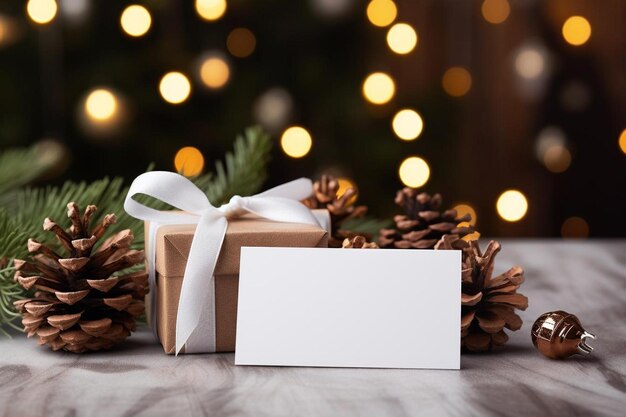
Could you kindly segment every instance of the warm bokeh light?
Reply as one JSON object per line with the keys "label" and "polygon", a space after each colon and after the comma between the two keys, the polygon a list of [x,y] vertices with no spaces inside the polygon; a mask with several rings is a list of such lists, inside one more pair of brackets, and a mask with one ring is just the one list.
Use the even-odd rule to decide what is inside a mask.
{"label": "warm bokeh light", "polygon": [[176,171],[181,174],[188,177],[197,176],[202,172],[204,165],[204,158],[201,152],[196,147],[188,146],[180,149],[176,154],[174,159],[174,163]]}
{"label": "warm bokeh light", "polygon": [[1,15],[0,16],[0,45],[2,45],[8,37],[9,27],[9,25],[6,19]]}
{"label": "warm bokeh light", "polygon": [[445,92],[449,95],[455,97],[461,97],[468,93],[471,88],[472,82],[471,75],[468,70],[462,67],[450,67],[444,74],[442,80],[442,85]]}
{"label": "warm bokeh light", "polygon": [[621,150],[625,155],[626,153],[626,129],[624,129],[621,134],[618,141],[618,144]]}
{"label": "warm bokeh light", "polygon": [[468,204],[464,203],[461,203],[454,206],[453,209],[457,211],[457,217],[462,217],[468,214],[471,216],[471,220],[468,222],[471,226],[476,224],[477,217],[476,216],[476,212],[474,208]]}
{"label": "warm bokeh light", "polygon": [[120,23],[124,32],[133,37],[139,37],[145,35],[148,31],[150,29],[152,20],[149,11],[144,7],[140,5],[131,5],[125,8],[120,18]]}
{"label": "warm bokeh light", "polygon": [[365,80],[363,84],[362,91],[365,98],[370,102],[374,104],[384,104],[390,101],[393,97],[395,93],[395,82],[388,74],[381,72],[377,72],[369,75]]}
{"label": "warm bokeh light", "polygon": [[535,48],[527,47],[519,51],[515,59],[515,67],[516,71],[520,77],[531,80],[539,78],[544,73],[546,66],[546,60],[542,51]]}
{"label": "warm bokeh light", "polygon": [[498,214],[505,220],[511,222],[515,222],[521,220],[526,215],[528,208],[528,203],[524,194],[517,190],[507,190],[499,196],[496,206]]}
{"label": "warm bokeh light", "polygon": [[104,122],[114,117],[118,107],[118,101],[112,91],[103,88],[101,89],[97,89],[89,93],[85,101],[85,113],[92,121],[99,122]]}
{"label": "warm bokeh light", "polygon": [[366,12],[369,20],[373,25],[380,27],[385,27],[391,24],[397,16],[397,8],[394,2],[390,0],[373,0],[368,4]]}
{"label": "warm bokeh light", "polygon": [[226,43],[228,51],[234,56],[240,58],[244,58],[250,56],[254,52],[256,45],[256,38],[250,30],[246,28],[236,28],[229,33]]}
{"label": "warm bokeh light", "polygon": [[195,7],[196,11],[200,17],[206,20],[211,21],[217,20],[223,16],[226,10],[227,6],[226,0],[195,0]]}
{"label": "warm bokeh light", "polygon": [[29,0],[26,6],[26,10],[29,17],[33,22],[40,24],[47,24],[53,20],[57,13],[58,8],[57,4],[55,0]]}
{"label": "warm bokeh light", "polygon": [[62,0],[59,4],[59,9],[62,16],[68,21],[72,23],[79,23],[84,21],[88,14],[92,5],[90,0]]}
{"label": "warm bokeh light", "polygon": [[298,126],[292,126],[285,130],[281,137],[281,146],[284,152],[289,156],[293,158],[301,158],[308,154],[312,146],[312,138],[308,131],[302,127]]}
{"label": "warm bokeh light", "polygon": [[[468,234],[462,237],[463,240],[468,241],[479,240],[481,235],[478,231],[474,231],[474,232]],[[468,222],[462,222],[456,226],[460,228],[469,227],[472,225]]]}
{"label": "warm bokeh light", "polygon": [[565,21],[562,28],[562,33],[565,40],[568,43],[575,46],[579,46],[585,44],[590,38],[592,30],[591,26],[588,20],[581,16],[572,16]]}
{"label": "warm bokeh light", "polygon": [[210,56],[203,61],[200,67],[200,78],[205,86],[211,89],[219,89],[225,86],[229,80],[230,76],[230,69],[226,60],[218,56]]}
{"label": "warm bokeh light", "polygon": [[548,170],[554,173],[561,173],[567,170],[571,163],[571,154],[569,150],[565,146],[556,144],[548,147],[545,151],[543,155],[543,162]]}
{"label": "warm bokeh light", "polygon": [[420,187],[426,183],[430,176],[430,168],[426,161],[419,157],[413,156],[405,159],[401,164],[398,171],[399,176],[401,180],[406,186],[414,188]]}
{"label": "warm bokeh light", "polygon": [[393,131],[400,139],[408,141],[414,140],[422,133],[423,127],[423,121],[421,116],[415,110],[409,109],[403,109],[396,113],[393,119],[392,124]]}
{"label": "warm bokeh light", "polygon": [[589,227],[587,222],[581,217],[574,216],[566,219],[563,223],[561,227],[561,235],[565,238],[585,238],[589,236]]}
{"label": "warm bokeh light", "polygon": [[180,72],[169,72],[162,77],[159,87],[160,94],[165,101],[172,104],[180,104],[187,100],[191,92],[191,84],[187,76]]}
{"label": "warm bokeh light", "polygon": [[253,114],[255,121],[259,123],[271,132],[275,133],[287,125],[293,108],[293,100],[290,93],[283,88],[278,87],[274,87],[263,93],[255,102],[253,108]]}
{"label": "warm bokeh light", "polygon": [[488,22],[494,24],[500,24],[504,22],[508,17],[511,11],[509,3],[507,0],[484,0],[482,4],[481,11],[484,19]]}
{"label": "warm bokeh light", "polygon": [[20,38],[22,33],[21,26],[21,19],[4,15],[0,13],[0,48],[2,48],[12,44]]}
{"label": "warm bokeh light", "polygon": [[345,193],[347,189],[352,188],[356,191],[354,196],[348,200],[347,204],[350,205],[355,203],[358,197],[358,189],[356,185],[355,185],[353,181],[347,178],[342,177],[337,179],[338,184],[339,186],[337,192],[337,197],[341,197]]}
{"label": "warm bokeh light", "polygon": [[414,28],[410,25],[406,23],[397,23],[390,28],[387,34],[387,44],[392,51],[398,54],[407,54],[414,50],[418,41],[418,36]]}

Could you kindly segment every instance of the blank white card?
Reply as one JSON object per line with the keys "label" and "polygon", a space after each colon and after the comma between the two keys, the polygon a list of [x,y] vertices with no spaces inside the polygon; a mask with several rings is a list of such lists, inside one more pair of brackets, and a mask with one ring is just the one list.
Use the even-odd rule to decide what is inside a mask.
{"label": "blank white card", "polygon": [[243,247],[241,255],[235,364],[240,365],[456,369],[460,368],[461,251],[291,248]]}

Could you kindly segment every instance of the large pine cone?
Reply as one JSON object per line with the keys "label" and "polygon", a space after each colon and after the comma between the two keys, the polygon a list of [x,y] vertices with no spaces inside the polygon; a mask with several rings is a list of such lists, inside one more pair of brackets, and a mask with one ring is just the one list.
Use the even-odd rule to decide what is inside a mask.
{"label": "large pine cone", "polygon": [[381,229],[378,243],[381,248],[420,249],[432,249],[442,236],[449,234],[455,234],[462,237],[475,231],[473,226],[459,226],[459,223],[471,221],[471,215],[467,214],[462,217],[457,217],[457,211],[452,209],[441,212],[442,198],[440,194],[430,195],[424,192],[420,193],[414,189],[406,187],[396,193],[395,203],[404,209],[405,215],[394,215],[395,229]]}
{"label": "large pine cone", "polygon": [[302,202],[311,209],[328,209],[331,219],[331,235],[329,241],[329,247],[341,247],[344,239],[354,237],[356,233],[341,229],[341,223],[348,219],[364,217],[367,212],[367,206],[355,206],[354,201],[357,194],[357,190],[353,188],[349,188],[338,198],[339,183],[337,179],[329,175],[322,175],[321,179],[313,183],[314,194],[310,197]]}
{"label": "large pine cone", "polygon": [[517,266],[494,278],[492,277],[495,257],[502,247],[497,241],[491,241],[488,245],[486,251],[482,253],[476,240],[467,242],[454,235],[446,235],[436,244],[435,249],[457,249],[462,250],[462,312],[461,327],[462,347],[470,351],[486,351],[505,344],[509,339],[503,328],[515,331],[522,327],[522,319],[515,313],[515,309],[525,310],[528,306],[528,301],[527,297],[516,292],[524,280],[524,272],[522,268]]}
{"label": "large pine cone", "polygon": [[16,268],[15,280],[27,290],[34,290],[34,297],[14,302],[15,308],[24,315],[22,322],[28,337],[37,336],[41,345],[45,344],[54,350],[64,350],[77,353],[108,349],[125,339],[136,327],[135,318],[144,312],[144,298],[148,291],[148,277],[145,271],[118,275],[114,274],[145,260],[143,251],[131,250],[130,246],[134,237],[130,229],[124,230],[107,239],[97,248],[97,243],[116,219],[114,214],[106,215],[101,223],[89,232],[90,218],[96,210],[96,206],[88,205],[82,217],[76,204],[68,203],[68,214],[72,224],[68,232],[47,217],[44,222],[44,230],[54,232],[68,256],[62,256],[49,247],[30,239],[27,247],[32,256],[29,261],[21,260],[13,261]]}

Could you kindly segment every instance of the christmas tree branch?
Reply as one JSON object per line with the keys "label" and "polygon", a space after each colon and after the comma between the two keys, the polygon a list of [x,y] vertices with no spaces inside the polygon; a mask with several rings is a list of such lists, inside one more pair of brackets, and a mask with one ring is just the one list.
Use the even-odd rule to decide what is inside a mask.
{"label": "christmas tree branch", "polygon": [[[123,203],[128,190],[122,178],[105,178],[89,183],[68,181],[60,187],[51,186],[40,188],[15,189],[14,194],[10,199],[0,200],[0,258],[5,258],[6,265],[0,268],[0,332],[4,326],[16,327],[13,322],[17,316],[12,304],[16,300],[25,296],[24,292],[13,280],[12,259],[27,256],[26,243],[28,238],[49,242],[49,235],[41,229],[45,217],[64,219],[67,203],[73,201],[83,208],[90,203],[100,208],[91,221],[98,222],[106,213],[116,213],[118,222],[107,230],[107,236],[124,229],[131,229],[136,237],[132,245],[138,248],[143,248],[144,234],[143,223],[127,215],[123,209]],[[216,162],[216,172],[203,175],[192,180],[207,194],[212,204],[220,204],[227,201],[232,195],[248,195],[258,191],[266,178],[271,142],[268,136],[260,128],[248,128],[244,135],[236,138],[233,151],[226,154],[225,164],[220,161]],[[31,156],[28,152],[12,154],[14,158],[25,158],[27,162]],[[154,202],[150,205],[156,208],[168,208],[165,204]]]}

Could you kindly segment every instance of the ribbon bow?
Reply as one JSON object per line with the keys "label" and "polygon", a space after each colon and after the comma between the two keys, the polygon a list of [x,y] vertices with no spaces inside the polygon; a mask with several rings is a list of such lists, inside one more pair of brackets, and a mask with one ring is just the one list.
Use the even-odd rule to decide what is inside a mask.
{"label": "ribbon bow", "polygon": [[[192,242],[184,275],[179,302],[176,325],[176,355],[187,344],[186,352],[215,352],[214,272],[228,224],[228,219],[247,213],[252,213],[260,217],[275,221],[316,225],[320,224],[308,209],[298,201],[309,197],[313,188],[310,179],[302,178],[284,184],[250,197],[233,196],[228,203],[216,208],[212,205],[205,194],[188,179],[173,172],[154,171],[140,175],[132,183],[123,205],[128,214],[138,219],[150,221],[151,225],[176,224],[198,224]],[[151,208],[133,199],[137,194],[145,194],[186,212],[182,214],[169,211],[162,211]],[[148,261],[150,280],[155,283],[155,247],[156,227],[150,228]]]}

